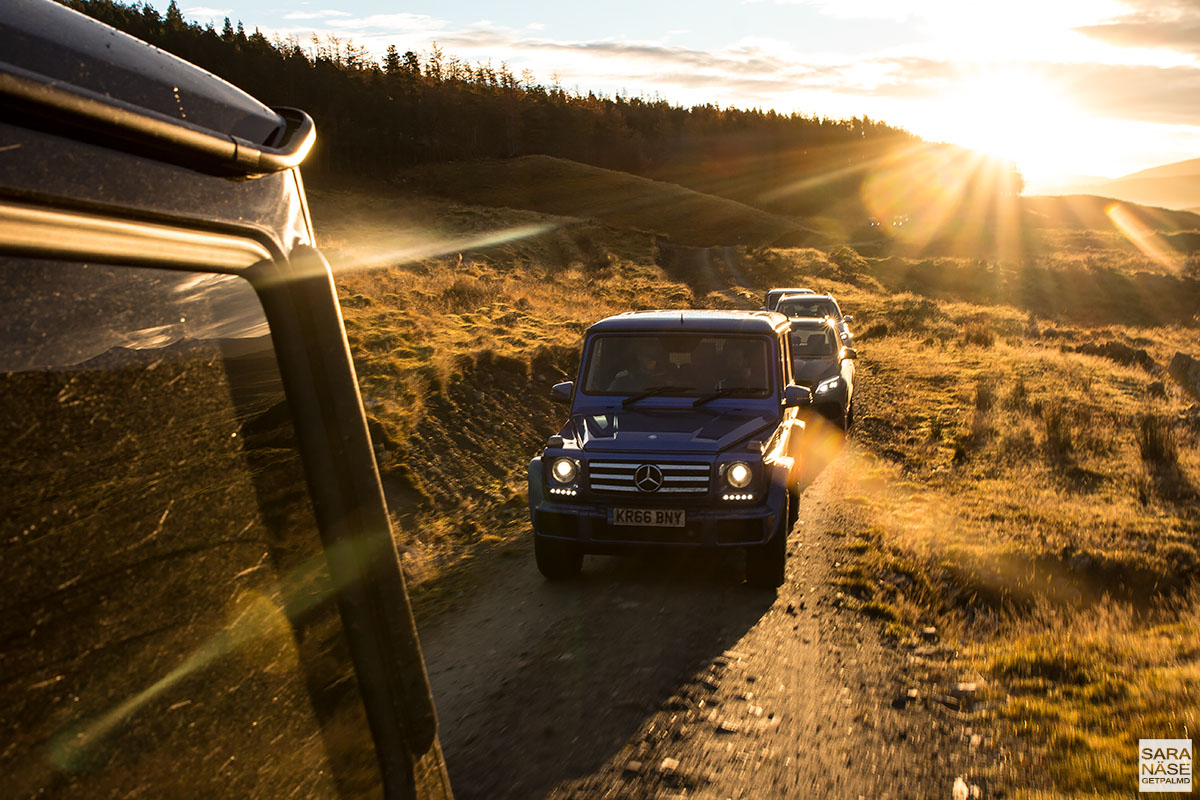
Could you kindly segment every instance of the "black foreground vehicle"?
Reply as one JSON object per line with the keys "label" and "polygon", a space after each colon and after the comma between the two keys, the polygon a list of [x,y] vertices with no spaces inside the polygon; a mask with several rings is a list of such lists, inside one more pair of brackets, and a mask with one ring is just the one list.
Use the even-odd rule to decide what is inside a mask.
{"label": "black foreground vehicle", "polygon": [[0,6],[0,480],[4,488],[0,544],[0,767],[6,797],[450,797],[430,692],[328,266],[314,243],[298,166],[314,140],[312,121],[300,111],[268,108],[200,69],[47,0],[9,0]]}

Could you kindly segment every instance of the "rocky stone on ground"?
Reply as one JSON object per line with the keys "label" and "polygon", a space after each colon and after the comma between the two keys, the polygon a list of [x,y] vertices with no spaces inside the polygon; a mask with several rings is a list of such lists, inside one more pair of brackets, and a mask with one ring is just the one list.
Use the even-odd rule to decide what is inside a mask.
{"label": "rocky stone on ground", "polygon": [[1196,399],[1200,399],[1200,360],[1182,352],[1176,352],[1168,367],[1168,371],[1172,378],[1187,392]]}
{"label": "rocky stone on ground", "polygon": [[1080,353],[1108,358],[1122,364],[1140,366],[1147,370],[1153,370],[1156,365],[1154,360],[1145,349],[1135,348],[1118,341],[1108,341],[1101,344],[1090,342],[1071,348],[1071,351]]}

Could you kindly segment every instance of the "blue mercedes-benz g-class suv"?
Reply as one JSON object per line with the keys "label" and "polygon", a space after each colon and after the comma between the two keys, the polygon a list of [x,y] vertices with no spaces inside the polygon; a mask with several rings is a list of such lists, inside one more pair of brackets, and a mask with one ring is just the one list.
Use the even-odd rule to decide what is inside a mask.
{"label": "blue mercedes-benz g-class suv", "polygon": [[811,404],[811,391],[792,382],[788,319],[774,312],[688,311],[631,312],[606,318],[587,329],[578,381],[555,384],[552,393],[556,400],[571,403],[570,419],[529,465],[529,498],[538,568],[550,580],[573,576],[581,570],[583,554],[617,554],[645,547],[676,548],[746,548],[746,581],[755,586],[776,587],[783,583],[787,535],[796,510],[803,430],[799,412]]}

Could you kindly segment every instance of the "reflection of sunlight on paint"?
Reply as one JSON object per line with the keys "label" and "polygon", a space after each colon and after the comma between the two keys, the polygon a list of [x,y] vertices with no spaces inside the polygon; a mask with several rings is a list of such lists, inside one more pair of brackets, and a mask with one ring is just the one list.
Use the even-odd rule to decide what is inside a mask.
{"label": "reflection of sunlight on paint", "polygon": [[130,331],[125,335],[124,340],[118,343],[122,346],[134,349],[151,349],[164,347],[176,341],[179,337],[174,324],[147,327],[142,329]]}
{"label": "reflection of sunlight on paint", "polygon": [[431,237],[420,235],[399,233],[386,237],[373,236],[368,241],[358,241],[347,246],[338,257],[337,272],[367,269],[388,265],[394,265],[498,246],[542,235],[556,229],[557,224],[545,223],[534,225],[524,225],[472,235],[451,237]]}
{"label": "reflection of sunlight on paint", "polygon": [[234,276],[223,274],[197,273],[184,273],[171,289],[175,293],[190,298],[196,291],[206,291],[212,287],[227,284],[232,280],[237,280]]}
{"label": "reflection of sunlight on paint", "polygon": [[226,609],[227,623],[223,628],[203,642],[175,667],[140,691],[100,714],[65,726],[48,743],[50,761],[61,770],[75,772],[87,770],[94,755],[106,739],[150,704],[184,680],[230,656],[237,655],[247,668],[275,671],[286,665],[289,670],[297,666],[296,644],[289,619],[294,619],[329,599],[332,589],[325,566],[327,560],[340,565],[340,573],[354,575],[362,572],[353,565],[368,565],[374,560],[361,550],[361,543],[343,542],[326,553],[310,558],[280,582],[279,590],[269,596],[259,591],[243,590],[233,597]]}
{"label": "reflection of sunlight on paint", "polygon": [[1117,230],[1141,251],[1145,256],[1161,266],[1173,272],[1177,272],[1181,265],[1180,257],[1173,249],[1165,245],[1153,230],[1148,227],[1123,205],[1118,203],[1112,203],[1106,207],[1105,212]]}

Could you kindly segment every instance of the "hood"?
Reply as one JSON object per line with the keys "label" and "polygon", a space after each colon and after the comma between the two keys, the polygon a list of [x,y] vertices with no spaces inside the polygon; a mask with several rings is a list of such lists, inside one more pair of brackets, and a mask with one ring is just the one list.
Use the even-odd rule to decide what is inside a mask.
{"label": "hood", "polygon": [[837,359],[832,357],[828,358],[801,359],[797,358],[793,359],[793,379],[798,385],[814,387],[823,380],[840,375],[840,366]]}
{"label": "hood", "polygon": [[699,453],[715,453],[729,448],[766,430],[774,429],[778,418],[768,415],[763,409],[677,408],[653,408],[642,408],[597,410],[594,414],[577,414],[572,416],[572,424],[579,446],[589,452],[650,450]]}

